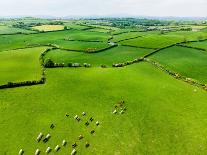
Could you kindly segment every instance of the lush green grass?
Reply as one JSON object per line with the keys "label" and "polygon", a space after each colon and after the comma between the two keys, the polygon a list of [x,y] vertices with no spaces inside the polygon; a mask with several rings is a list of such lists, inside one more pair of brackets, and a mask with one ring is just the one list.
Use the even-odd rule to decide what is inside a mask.
{"label": "lush green grass", "polygon": [[202,41],[198,42],[194,42],[182,44],[184,45],[192,47],[199,48],[207,50],[207,41]]}
{"label": "lush green grass", "polygon": [[103,64],[108,66],[112,66],[113,63],[119,63],[129,61],[143,56],[151,52],[152,52],[152,50],[142,49],[130,47],[126,47],[120,46],[108,50],[106,51],[92,54],[76,52],[59,50],[52,51],[47,54],[45,58],[46,59],[50,58],[52,60],[56,63],[63,63],[68,64],[69,62],[74,63],[88,63],[92,65],[93,66],[100,66]]}
{"label": "lush green grass", "polygon": [[[86,68],[72,69],[51,69],[47,70],[47,84],[39,86],[17,88],[4,90],[0,90],[0,101],[1,105],[0,112],[0,131],[1,135],[0,144],[0,154],[14,155],[18,152],[20,148],[24,149],[26,154],[34,154],[35,149],[39,148],[43,153],[48,146],[54,148],[58,144],[64,139],[68,140],[68,145],[60,150],[59,154],[69,154],[72,149],[71,144],[76,141],[78,145],[77,150],[79,154],[103,154],[107,155],[116,154],[132,154],[169,155],[174,154],[178,155],[183,154],[206,154],[207,118],[206,110],[207,106],[206,102],[207,98],[207,94],[202,90],[196,88],[181,81],[176,80],[147,63],[141,63],[136,65],[132,65],[125,68],[114,69],[110,68],[106,69],[96,68],[84,69]],[[111,113],[115,104],[121,99],[125,100],[127,109],[126,113],[122,115],[114,115]],[[77,114],[80,115],[84,110],[87,118],[93,117],[95,121],[86,128],[83,120],[78,123],[72,118]],[[39,132],[48,133],[52,136],[48,143],[44,144],[43,142],[37,143],[36,138]],[[80,141],[76,139],[81,133],[86,137]],[[87,149],[83,146],[87,140],[91,146]],[[94,123],[97,119],[101,124],[99,127],[95,127]],[[52,131],[49,127],[52,122],[56,126]],[[95,128],[95,135],[90,135],[89,131]],[[67,119],[65,116],[66,112],[70,115]],[[197,89],[197,93],[193,90]]]}
{"label": "lush green grass", "polygon": [[151,58],[159,62],[164,65],[171,70],[180,73],[180,74],[190,78],[196,79],[202,82],[207,83],[207,58],[207,52],[193,49],[189,48],[179,47],[173,47],[161,51],[152,56]]}
{"label": "lush green grass", "polygon": [[109,47],[111,46],[107,43],[99,42],[93,42],[77,41],[72,41],[62,40],[58,40],[51,43],[57,44],[60,48],[61,48],[73,50],[82,50],[87,52],[88,51],[93,50],[95,51]]}
{"label": "lush green grass", "polygon": [[112,41],[114,42],[118,42],[122,40],[132,38],[141,36],[145,34],[146,33],[138,32],[129,32],[127,33],[123,33],[118,35],[114,35]]}
{"label": "lush green grass", "polygon": [[89,28],[87,26],[83,26],[78,24],[75,22],[66,22],[63,24],[69,28],[80,30],[83,30]]}
{"label": "lush green grass", "polygon": [[108,34],[97,32],[92,32],[73,30],[69,30],[65,31],[51,32],[35,34],[25,35],[21,34],[17,35],[8,35],[0,36],[0,43],[1,41],[0,47],[0,51],[1,51],[18,48],[22,48],[26,47],[30,45],[39,44],[47,44],[52,43],[57,40],[66,39],[79,40],[94,41],[92,40],[99,41],[107,41],[110,36]]}
{"label": "lush green grass", "polygon": [[141,47],[152,48],[161,48],[174,44],[178,42],[180,42],[184,41],[184,38],[183,38],[179,36],[175,36],[164,34],[166,35],[154,34],[150,34],[148,35],[147,35],[134,39],[123,41],[122,40],[121,44],[126,45]]}
{"label": "lush green grass", "polygon": [[88,31],[99,32],[108,33],[112,30],[100,28],[94,28],[92,29],[86,30]]}
{"label": "lush green grass", "polygon": [[179,36],[183,38],[185,39],[183,40],[192,41],[193,41],[201,39],[206,39],[207,37],[207,33],[202,31],[197,32],[189,31],[178,31],[176,32],[172,32],[168,33],[168,35],[175,36],[179,37]]}
{"label": "lush green grass", "polygon": [[185,41],[191,41],[201,39],[207,38],[207,33],[203,32],[191,32],[180,31],[176,32],[172,32],[165,34],[151,33],[149,32],[144,34],[148,34],[136,39],[129,40],[123,41],[120,43],[124,45],[129,45],[133,46],[151,48],[161,48],[177,43]]}
{"label": "lush green grass", "polygon": [[0,34],[8,34],[21,33],[19,32],[24,33],[35,33],[35,31],[27,30],[18,28],[14,28],[10,26],[11,27],[8,26],[0,25]]}
{"label": "lush green grass", "polygon": [[45,47],[40,47],[36,48],[31,48],[20,50],[14,50],[10,51],[0,52],[0,85],[2,84],[6,84],[9,82],[18,82],[35,80],[39,80],[41,77],[41,68],[39,60],[40,53],[44,51],[47,48]]}

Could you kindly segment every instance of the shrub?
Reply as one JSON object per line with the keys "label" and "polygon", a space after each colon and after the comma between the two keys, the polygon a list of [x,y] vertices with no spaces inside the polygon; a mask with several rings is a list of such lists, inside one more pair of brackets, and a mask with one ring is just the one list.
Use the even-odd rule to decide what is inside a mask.
{"label": "shrub", "polygon": [[91,65],[86,63],[84,63],[83,66],[87,68],[91,67]]}
{"label": "shrub", "polygon": [[68,63],[68,67],[73,67],[73,64],[72,63]]}
{"label": "shrub", "polygon": [[51,59],[47,59],[44,64],[45,67],[50,68],[54,67],[55,65],[55,64]]}
{"label": "shrub", "polygon": [[103,65],[102,63],[101,68],[106,68],[106,65]]}
{"label": "shrub", "polygon": [[80,63],[74,63],[73,62],[72,67],[81,67]]}

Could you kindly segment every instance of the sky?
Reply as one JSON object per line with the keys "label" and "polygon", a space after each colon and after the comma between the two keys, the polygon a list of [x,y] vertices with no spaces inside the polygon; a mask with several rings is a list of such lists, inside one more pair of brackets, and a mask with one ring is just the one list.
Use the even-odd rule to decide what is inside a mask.
{"label": "sky", "polygon": [[164,16],[191,17],[207,17],[207,0],[0,0],[0,16],[38,16],[42,15],[49,16],[61,17],[70,16]]}

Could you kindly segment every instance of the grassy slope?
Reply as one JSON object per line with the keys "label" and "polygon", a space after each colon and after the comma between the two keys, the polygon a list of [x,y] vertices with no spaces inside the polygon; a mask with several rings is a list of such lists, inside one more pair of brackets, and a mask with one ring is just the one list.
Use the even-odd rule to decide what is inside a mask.
{"label": "grassy slope", "polygon": [[117,63],[124,62],[143,56],[148,53],[152,52],[152,50],[142,49],[130,47],[126,47],[120,46],[115,48],[114,48],[106,51],[92,54],[83,53],[57,50],[56,51],[52,51],[47,54],[46,58],[51,58],[54,62],[59,63],[63,63],[63,62],[67,64],[67,63],[71,62],[76,63],[74,62],[83,63],[89,63],[93,65],[91,66],[99,66],[102,64],[104,64],[108,66],[112,66],[113,63]]}
{"label": "grassy slope", "polygon": [[0,36],[0,40],[1,44],[0,45],[0,51],[2,51],[17,48],[23,48],[29,46],[27,45],[40,44],[46,44],[54,42],[56,40],[65,39],[84,40],[89,41],[87,40],[107,41],[107,40],[109,37],[109,35],[104,33],[96,32],[92,32],[73,30],[67,30],[69,31],[65,31],[53,32],[43,33],[27,35],[10,35]]}
{"label": "grassy slope", "polygon": [[[141,63],[124,68],[114,69],[110,68],[106,69],[97,68],[83,69],[85,68],[75,69],[51,69],[47,70],[47,75],[48,79],[46,84],[41,86],[28,87],[0,90],[0,125],[0,131],[1,135],[0,144],[0,154],[14,155],[18,152],[20,148],[24,148],[28,155],[33,153],[37,147],[44,151],[48,145],[54,147],[64,139],[68,140],[68,145],[57,154],[69,154],[71,150],[71,145],[80,134],[84,135],[85,139],[78,143],[77,154],[132,154],[169,155],[174,154],[178,155],[189,154],[206,154],[207,121],[206,103],[207,95],[203,90],[194,91],[195,87],[174,79],[166,74],[145,63]],[[87,117],[93,116],[95,120],[99,120],[102,124],[97,128],[94,137],[87,133],[91,130],[86,128],[82,122],[78,123],[73,120],[73,116],[83,111],[87,112]],[[126,102],[127,110],[124,115],[112,115],[111,112],[115,103],[123,98]],[[52,137],[47,144],[39,143],[38,145],[35,141],[37,135],[40,131],[44,133],[51,133]],[[88,149],[84,148],[85,141],[89,141],[91,145]],[[48,129],[51,123],[55,124],[55,130]],[[66,112],[70,114],[69,118],[64,117]],[[88,128],[93,129],[91,123]]]}
{"label": "grassy slope", "polygon": [[41,67],[39,63],[39,59],[40,53],[44,51],[47,48],[45,47],[41,47],[37,48],[30,48],[22,50],[14,50],[12,51],[0,52],[0,84],[5,84],[9,82],[18,82],[32,80],[39,80],[41,77]]}
{"label": "grassy slope", "polygon": [[152,56],[151,58],[157,61],[166,66],[170,69],[179,73],[182,75],[192,78],[196,79],[202,82],[207,83],[207,58],[207,52],[193,49],[181,47],[173,47],[161,51]]}
{"label": "grassy slope", "polygon": [[92,42],[76,41],[72,41],[62,40],[58,40],[51,43],[53,43],[59,45],[60,48],[68,49],[73,50],[82,50],[87,51],[87,49],[91,49],[98,50],[106,48],[110,46],[108,43],[96,42]]}
{"label": "grassy slope", "polygon": [[203,32],[187,32],[180,31],[176,32],[172,32],[162,35],[154,33],[155,34],[151,33],[153,34],[147,33],[149,34],[142,37],[135,39],[124,41],[121,42],[121,44],[126,45],[130,45],[140,47],[157,48],[163,48],[163,47],[171,45],[177,43],[187,40],[190,41],[194,40],[198,40],[199,37],[206,38],[207,38],[207,33]]}
{"label": "grassy slope", "polygon": [[128,40],[126,41],[122,41],[121,44],[126,45],[130,45],[139,47],[154,48],[162,48],[166,46],[168,46],[172,44],[176,44],[175,43],[183,41],[183,39],[179,36],[160,35],[158,34],[151,34],[153,35],[148,35],[135,39]]}
{"label": "grassy slope", "polygon": [[25,30],[26,29],[15,28],[7,26],[1,26],[0,24],[0,34],[11,34],[20,32],[23,33],[35,33],[35,31]]}

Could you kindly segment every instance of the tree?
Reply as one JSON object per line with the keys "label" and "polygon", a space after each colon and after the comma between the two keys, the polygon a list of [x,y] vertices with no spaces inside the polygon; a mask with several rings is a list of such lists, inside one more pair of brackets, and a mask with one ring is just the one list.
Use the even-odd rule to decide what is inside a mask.
{"label": "tree", "polygon": [[51,59],[47,59],[44,64],[45,67],[50,68],[54,67],[55,64],[54,63]]}

